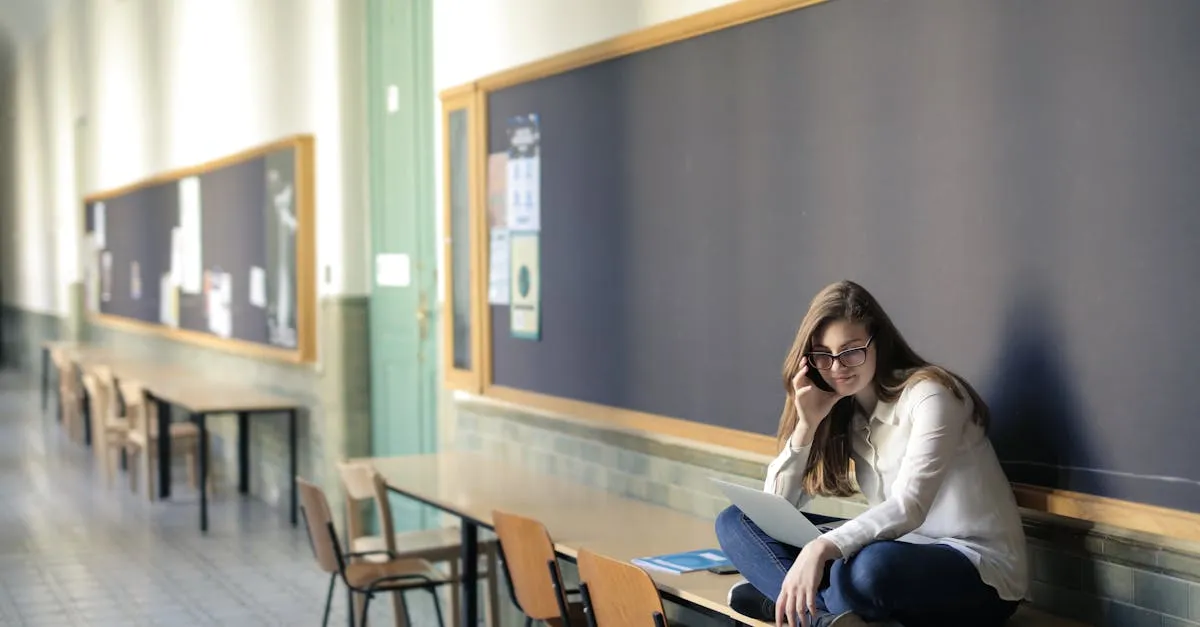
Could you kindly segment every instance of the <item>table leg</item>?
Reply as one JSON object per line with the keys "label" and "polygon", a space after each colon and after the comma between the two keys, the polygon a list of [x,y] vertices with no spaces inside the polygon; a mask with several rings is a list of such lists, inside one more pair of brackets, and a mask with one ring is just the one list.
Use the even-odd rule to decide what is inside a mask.
{"label": "table leg", "polygon": [[84,430],[84,444],[88,447],[92,447],[92,431],[91,412],[90,397],[84,389],[81,395],[81,412]]}
{"label": "table leg", "polygon": [[157,441],[159,497],[164,500],[171,496],[171,443],[170,439],[171,405],[165,401],[154,399],[157,406]]}
{"label": "table leg", "polygon": [[41,376],[41,404],[43,413],[46,410],[48,402],[49,376],[49,364],[50,352],[48,347],[42,347],[41,364],[42,369]]}
{"label": "table leg", "polygon": [[238,488],[240,493],[245,494],[249,492],[249,463],[250,435],[249,414],[246,412],[239,412],[238,417]]}
{"label": "table leg", "polygon": [[461,561],[462,609],[461,614],[463,627],[478,627],[478,596],[477,592],[478,568],[478,524],[464,519],[461,526]]}
{"label": "table leg", "polygon": [[291,522],[294,527],[298,525],[298,488],[296,483],[298,471],[297,446],[297,410],[293,409],[288,412],[289,428],[289,458],[291,493],[290,512]]}
{"label": "table leg", "polygon": [[206,413],[195,414],[195,419],[198,425],[199,435],[199,478],[198,482],[200,495],[200,529],[202,533],[206,533],[208,529],[207,492],[208,450],[208,442],[206,424]]}

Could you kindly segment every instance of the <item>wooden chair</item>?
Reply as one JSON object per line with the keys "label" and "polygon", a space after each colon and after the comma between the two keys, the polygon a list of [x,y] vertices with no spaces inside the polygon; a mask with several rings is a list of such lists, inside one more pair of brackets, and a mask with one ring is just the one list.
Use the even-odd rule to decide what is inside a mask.
{"label": "wooden chair", "polygon": [[116,413],[115,392],[112,384],[113,378],[109,369],[101,367],[94,367],[84,371],[82,378],[84,387],[87,391],[92,432],[92,444],[96,462],[101,465],[107,486],[111,486],[119,464],[118,455],[125,445],[128,431],[128,422]]}
{"label": "wooden chair", "polygon": [[588,616],[588,627],[668,627],[659,591],[650,577],[645,571],[632,564],[612,559],[581,548],[577,557],[583,600]]}
{"label": "wooden chair", "polygon": [[553,627],[583,627],[586,623],[582,602],[569,600],[569,594],[577,594],[578,590],[566,590],[552,541],[544,525],[536,520],[501,511],[493,511],[493,519],[515,604],[526,617],[526,627],[530,627],[535,619]]}
{"label": "wooden chair", "polygon": [[[368,554],[362,560],[377,561],[387,554],[400,557],[424,559],[436,563],[447,562],[450,571],[449,582],[460,582],[461,531],[456,527],[425,530],[396,532],[385,478],[368,462],[340,462],[338,466],[346,499],[348,543],[352,552]],[[496,547],[494,542],[479,542],[480,553],[486,557],[487,567],[481,575],[487,581],[489,596],[487,609],[488,625],[498,624],[498,595]],[[362,504],[371,501],[377,515],[381,535],[366,535]],[[407,626],[407,610],[401,594],[393,594],[393,601],[397,625],[403,627]],[[451,623],[457,625],[459,621],[459,585],[451,586]],[[362,595],[353,595],[356,614],[362,602]]]}
{"label": "wooden chair", "polygon": [[59,412],[58,419],[63,425],[68,438],[73,441],[83,442],[85,431],[83,405],[83,391],[80,380],[79,372],[69,354],[61,348],[51,350],[50,356],[58,377]]}
{"label": "wooden chair", "polygon": [[[119,387],[124,400],[128,427],[125,443],[125,449],[130,460],[141,458],[141,472],[145,478],[146,492],[148,499],[153,501],[157,493],[155,489],[158,441],[158,404],[151,401],[141,383],[130,380],[123,380]],[[199,429],[197,424],[190,422],[170,422],[169,434],[172,450],[179,449],[183,451],[188,471],[188,484],[193,489],[198,489],[199,463]],[[133,470],[131,462],[129,471],[130,487],[132,491],[137,492],[137,473]],[[212,491],[212,482],[207,482],[208,490]]]}
{"label": "wooden chair", "polygon": [[[335,581],[340,577],[351,593],[365,595],[359,622],[362,627],[366,627],[370,601],[376,594],[414,589],[424,589],[432,595],[440,626],[445,627],[437,587],[449,583],[426,559],[400,558],[382,551],[344,553],[339,542],[328,501],[324,491],[316,485],[297,477],[296,480],[302,514],[315,558],[322,571],[331,574],[322,625],[327,626]],[[380,562],[357,559],[382,553]]]}

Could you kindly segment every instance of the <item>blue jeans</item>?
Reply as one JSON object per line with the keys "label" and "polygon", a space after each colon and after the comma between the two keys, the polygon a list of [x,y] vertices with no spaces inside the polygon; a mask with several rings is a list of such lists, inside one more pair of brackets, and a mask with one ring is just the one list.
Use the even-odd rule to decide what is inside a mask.
{"label": "blue jeans", "polygon": [[[848,560],[834,559],[827,569],[817,603],[818,609],[835,615],[851,611],[868,621],[896,620],[906,627],[1000,627],[1015,612],[1018,602],[1001,600],[995,589],[981,581],[977,568],[962,553],[946,545],[935,544],[921,545],[892,541],[878,541],[868,545]],[[772,601],[778,598],[785,576],[801,549],[772,539],[737,508],[732,506],[718,514],[715,531],[723,550],[747,581]],[[828,518],[805,514],[816,524],[828,523]]]}

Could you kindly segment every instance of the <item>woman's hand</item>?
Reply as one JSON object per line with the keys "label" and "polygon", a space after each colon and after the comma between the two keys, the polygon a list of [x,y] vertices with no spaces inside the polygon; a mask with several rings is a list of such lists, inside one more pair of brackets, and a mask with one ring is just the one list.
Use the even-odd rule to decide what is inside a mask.
{"label": "woman's hand", "polygon": [[792,378],[793,402],[798,415],[797,426],[792,438],[793,447],[798,448],[809,445],[817,427],[827,416],[836,402],[842,397],[835,392],[827,392],[818,388],[807,375],[810,368],[806,357],[802,357],[797,375]]}
{"label": "woman's hand", "polygon": [[816,615],[816,601],[826,562],[839,556],[840,552],[834,544],[823,536],[807,544],[802,550],[785,576],[780,595],[776,601],[776,627],[783,625],[809,627],[810,619]]}

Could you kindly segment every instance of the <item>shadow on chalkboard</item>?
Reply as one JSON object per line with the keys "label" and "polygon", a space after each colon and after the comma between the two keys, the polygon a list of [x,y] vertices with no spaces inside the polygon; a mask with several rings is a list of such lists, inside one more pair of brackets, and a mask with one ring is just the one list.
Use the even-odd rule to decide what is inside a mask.
{"label": "shadow on chalkboard", "polygon": [[[1092,465],[1080,404],[1069,380],[1069,367],[1064,358],[1067,339],[1043,296],[1038,291],[1032,290],[1014,300],[1008,315],[996,368],[984,394],[993,415],[989,435],[1010,481],[1044,487],[1080,490],[1078,473],[1073,476],[1067,468]],[[1063,577],[1078,576],[1084,589],[1096,590],[1099,576],[1084,544],[1084,534],[1059,532],[1029,547],[1030,575],[1034,581],[1059,583]],[[1078,620],[1097,625],[1103,609],[1100,600],[1082,595],[1073,597],[1046,596],[1044,586],[1031,588],[1027,597],[1033,605]],[[1103,495],[1105,488],[1099,476],[1088,476],[1082,490]]]}
{"label": "shadow on chalkboard", "polygon": [[1010,481],[1052,488],[1072,489],[1069,466],[1085,466],[1090,457],[1081,428],[1081,409],[1073,390],[1067,366],[1063,358],[1067,335],[1057,328],[1056,319],[1037,292],[1030,292],[1015,300],[1008,316],[993,379],[984,387],[992,415],[991,438]]}

